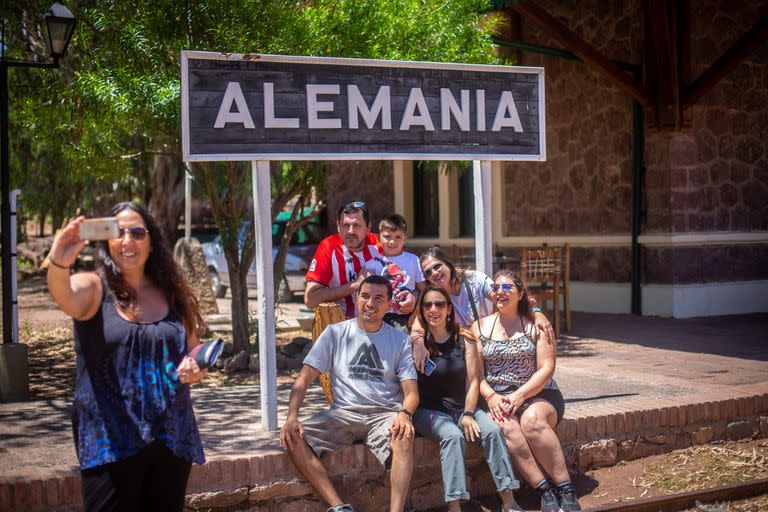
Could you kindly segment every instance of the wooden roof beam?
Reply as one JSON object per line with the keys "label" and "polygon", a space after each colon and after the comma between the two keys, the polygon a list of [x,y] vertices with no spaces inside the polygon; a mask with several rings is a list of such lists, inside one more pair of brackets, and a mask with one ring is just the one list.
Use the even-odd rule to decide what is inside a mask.
{"label": "wooden roof beam", "polygon": [[640,82],[633,79],[578,35],[545,11],[532,3],[524,0],[509,3],[511,9],[538,25],[544,32],[607,78],[623,91],[629,94],[646,107],[652,107],[655,103]]}
{"label": "wooden roof beam", "polygon": [[768,14],[764,11],[758,22],[726,51],[688,87],[684,99],[684,104],[692,106],[716,85],[747,57],[753,53],[756,49],[768,39]]}
{"label": "wooden roof beam", "polygon": [[654,64],[659,71],[657,84],[658,88],[656,97],[659,107],[673,103],[675,92],[676,83],[674,79],[675,70],[673,53],[675,49],[673,41],[676,35],[670,10],[670,4],[668,0],[646,0],[644,5],[646,14],[645,18],[646,30],[653,42]]}

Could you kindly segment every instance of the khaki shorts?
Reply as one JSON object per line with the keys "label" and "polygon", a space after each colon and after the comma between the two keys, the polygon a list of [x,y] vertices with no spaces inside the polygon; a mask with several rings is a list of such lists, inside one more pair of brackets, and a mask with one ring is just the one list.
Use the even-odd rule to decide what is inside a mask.
{"label": "khaki shorts", "polygon": [[345,446],[351,445],[358,441],[362,441],[382,464],[386,465],[391,452],[389,428],[399,412],[390,409],[365,407],[367,408],[333,408],[319,412],[302,422],[304,433],[304,438],[315,453],[319,456],[326,452],[334,452]]}

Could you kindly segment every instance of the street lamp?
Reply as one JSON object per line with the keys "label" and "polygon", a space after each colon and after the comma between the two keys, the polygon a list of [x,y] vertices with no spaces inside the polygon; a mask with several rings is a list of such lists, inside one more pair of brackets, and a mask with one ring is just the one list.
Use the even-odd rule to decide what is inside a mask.
{"label": "street lamp", "polygon": [[[14,336],[14,304],[16,300],[15,285],[15,277],[12,273],[12,251],[15,252],[15,247],[11,247],[13,238],[11,232],[10,186],[8,126],[8,68],[15,67],[58,68],[59,59],[64,56],[78,20],[68,8],[56,1],[44,15],[48,38],[48,46],[52,60],[47,62],[8,60],[5,54],[5,19],[0,20],[2,31],[0,62],[0,197],[2,204],[0,211],[1,218],[2,266],[2,301],[3,343],[0,347],[0,400],[25,399],[28,392],[27,361],[27,347],[18,343]],[[19,379],[25,381],[20,385]]]}

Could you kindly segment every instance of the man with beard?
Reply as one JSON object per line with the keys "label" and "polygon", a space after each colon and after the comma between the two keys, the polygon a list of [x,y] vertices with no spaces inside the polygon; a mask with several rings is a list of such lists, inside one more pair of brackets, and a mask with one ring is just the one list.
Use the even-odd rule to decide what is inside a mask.
{"label": "man with beard", "polygon": [[[350,201],[342,203],[337,211],[337,233],[326,237],[319,245],[306,275],[307,285],[305,292],[305,305],[310,309],[314,309],[322,302],[337,302],[347,318],[353,318],[355,314],[355,297],[364,276],[362,272],[365,263],[380,256],[378,237],[370,232],[371,226],[368,205],[362,201]],[[410,292],[404,292],[397,297],[403,314],[409,314],[415,305],[415,298]]]}
{"label": "man with beard", "polygon": [[[419,402],[417,377],[407,336],[381,320],[391,305],[392,289],[387,278],[371,274],[361,282],[356,300],[358,314],[356,318],[330,325],[319,337],[306,357],[302,369],[291,390],[286,420],[280,431],[280,440],[297,468],[329,506],[328,512],[354,512],[352,505],[344,503],[333,485],[319,456],[362,440],[382,465],[390,464],[390,512],[401,512],[404,508],[413,469],[413,437],[415,431],[410,418]],[[317,413],[301,422],[297,419],[309,385],[323,372],[330,372],[334,399],[332,408]]]}

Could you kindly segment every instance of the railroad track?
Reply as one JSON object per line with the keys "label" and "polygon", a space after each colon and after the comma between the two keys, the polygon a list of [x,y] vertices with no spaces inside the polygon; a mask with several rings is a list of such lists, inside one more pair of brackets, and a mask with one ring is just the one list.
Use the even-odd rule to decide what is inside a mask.
{"label": "railroad track", "polygon": [[747,482],[709,488],[676,494],[636,500],[586,509],[585,512],[673,512],[695,507],[697,503],[707,503],[738,500],[761,495],[768,494],[768,478],[753,480]]}

